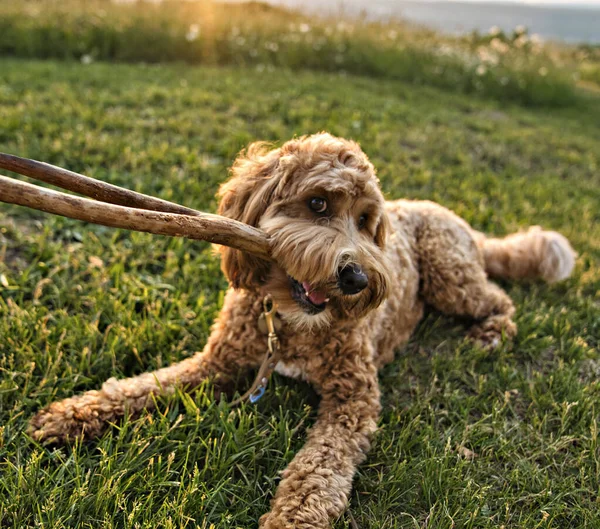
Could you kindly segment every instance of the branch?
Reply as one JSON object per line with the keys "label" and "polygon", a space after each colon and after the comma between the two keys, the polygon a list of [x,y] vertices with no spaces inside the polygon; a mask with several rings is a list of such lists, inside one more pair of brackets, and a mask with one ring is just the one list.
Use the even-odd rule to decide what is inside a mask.
{"label": "branch", "polygon": [[199,211],[170,202],[126,189],[49,164],[0,152],[0,168],[33,178],[47,183],[100,201],[134,208],[175,213],[194,216],[203,215]]}
{"label": "branch", "polygon": [[[243,223],[217,215],[203,213],[194,211],[193,215],[150,210],[111,204],[74,196],[33,185],[0,175],[0,201],[28,207],[46,212],[101,225],[162,235],[174,236],[206,241],[231,247],[243,251],[249,252],[263,259],[271,260],[268,236],[262,231]],[[179,206],[157,199],[151,200],[174,206]]]}

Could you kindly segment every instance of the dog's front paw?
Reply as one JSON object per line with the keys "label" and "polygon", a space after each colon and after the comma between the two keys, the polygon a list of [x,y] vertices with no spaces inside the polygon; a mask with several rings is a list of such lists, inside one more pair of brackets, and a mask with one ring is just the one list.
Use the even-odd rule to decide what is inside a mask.
{"label": "dog's front paw", "polygon": [[270,512],[262,516],[259,521],[259,529],[291,529],[302,526],[295,524],[291,519],[287,522],[280,517],[276,515],[272,512]]}
{"label": "dog's front paw", "polygon": [[516,325],[507,315],[496,315],[488,318],[479,324],[474,326],[469,333],[469,338],[476,343],[485,349],[492,350],[498,347],[502,342],[503,337],[512,338],[516,335],[517,329]]}
{"label": "dog's front paw", "polygon": [[80,438],[90,439],[99,436],[105,428],[109,418],[114,412],[112,403],[99,391],[91,391],[84,394],[53,403],[37,413],[31,420],[28,430],[29,435],[38,441],[48,443],[64,443]]}
{"label": "dog's front paw", "polygon": [[332,520],[336,518],[339,514],[332,512],[327,512],[317,507],[312,508],[300,505],[305,508],[295,509],[292,506],[302,501],[292,497],[289,500],[291,505],[286,505],[286,508],[281,509],[276,506],[272,511],[262,516],[259,521],[259,529],[330,529]]}

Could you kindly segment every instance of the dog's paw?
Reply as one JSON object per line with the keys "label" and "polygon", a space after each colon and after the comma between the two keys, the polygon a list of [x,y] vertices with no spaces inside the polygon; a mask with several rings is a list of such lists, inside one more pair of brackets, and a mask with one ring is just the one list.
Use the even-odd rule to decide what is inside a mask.
{"label": "dog's paw", "polygon": [[503,337],[512,338],[516,335],[517,329],[516,324],[508,317],[504,315],[499,315],[488,318],[479,324],[474,326],[469,333],[469,338],[484,349],[491,350],[495,349],[501,345]]}
{"label": "dog's paw", "polygon": [[502,334],[494,330],[488,332],[482,333],[478,333],[476,337],[471,336],[471,340],[477,345],[483,349],[488,350],[493,350],[497,348],[501,345],[502,341]]}
{"label": "dog's paw", "polygon": [[330,511],[318,509],[305,509],[301,512],[297,509],[289,508],[290,505],[296,505],[300,503],[299,507],[302,507],[302,498],[291,497],[285,499],[291,504],[285,504],[287,508],[282,509],[275,506],[273,510],[263,515],[259,520],[259,529],[330,529],[332,520],[338,517],[334,509]]}
{"label": "dog's paw", "polygon": [[292,521],[287,523],[279,517],[270,512],[260,517],[259,524],[259,529],[292,529],[295,527],[299,527]]}
{"label": "dog's paw", "polygon": [[272,516],[268,513],[263,515],[262,515],[259,520],[259,529],[271,529],[275,527],[277,526],[272,525],[270,519],[272,520]]}
{"label": "dog's paw", "polygon": [[108,417],[112,414],[111,403],[98,391],[91,391],[84,394],[53,403],[39,412],[32,418],[27,433],[35,440],[46,443],[60,444],[80,439],[89,439],[99,436],[106,426]]}

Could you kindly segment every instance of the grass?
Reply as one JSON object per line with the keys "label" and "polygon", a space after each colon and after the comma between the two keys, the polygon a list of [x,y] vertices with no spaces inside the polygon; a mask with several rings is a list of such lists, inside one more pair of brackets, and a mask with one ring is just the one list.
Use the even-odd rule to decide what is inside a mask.
{"label": "grass", "polygon": [[[339,74],[165,65],[121,65],[44,62],[4,59],[0,61],[0,150],[50,162],[203,210],[215,211],[214,193],[239,149],[255,138],[280,142],[293,135],[325,130],[358,140],[376,165],[388,197],[431,198],[450,207],[482,231],[504,234],[533,223],[564,232],[579,253],[576,275],[560,285],[504,284],[518,306],[519,335],[515,341],[488,355],[465,342],[465,324],[430,313],[396,361],[382,373],[384,411],[372,451],[358,472],[351,498],[352,511],[361,528],[599,528],[600,455],[598,445],[598,414],[600,410],[600,208],[599,101],[549,112],[478,99],[425,86]],[[212,398],[209,386],[192,397],[178,395],[160,401],[157,412],[119,422],[99,441],[55,449],[38,445],[24,433],[29,417],[48,402],[99,386],[106,378],[140,373],[176,361],[203,347],[226,288],[217,259],[206,244],[102,228],[3,205],[0,213],[0,527],[89,528],[193,527],[229,529],[255,527],[275,488],[278,474],[302,445],[319,402],[308,386],[277,376],[260,404],[235,410]],[[344,518],[335,527],[350,527]]]}
{"label": "grass", "polygon": [[475,34],[464,37],[444,36],[400,22],[379,23],[344,18],[320,19],[257,2],[246,5],[226,5],[211,1],[191,2],[174,0],[125,3],[102,0],[21,0],[0,0],[0,55],[30,58],[53,58],[89,61],[93,60],[132,62],[184,61],[192,64],[254,66],[262,70],[277,67],[347,73],[385,79],[400,80],[418,85],[435,86],[462,93],[469,93],[503,101],[512,101],[528,106],[560,107],[575,104],[579,99],[575,81],[582,77],[595,88],[598,80],[592,74],[600,65],[600,53],[596,47],[572,47],[544,44],[524,30],[509,33]]}

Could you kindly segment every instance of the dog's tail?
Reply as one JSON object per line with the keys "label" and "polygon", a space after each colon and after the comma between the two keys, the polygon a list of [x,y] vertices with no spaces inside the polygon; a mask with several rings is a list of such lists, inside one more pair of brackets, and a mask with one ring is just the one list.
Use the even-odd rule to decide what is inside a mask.
{"label": "dog's tail", "polygon": [[540,278],[550,283],[565,279],[570,276],[574,268],[576,255],[568,240],[559,233],[551,231],[544,231],[538,226],[533,226],[528,231],[510,235],[504,238],[487,238],[482,234],[478,233],[476,237],[484,257],[486,272],[492,277],[511,279],[533,279]]}

